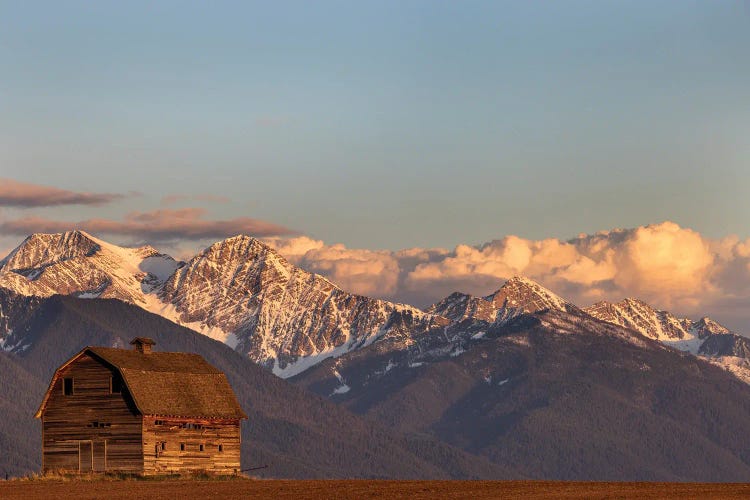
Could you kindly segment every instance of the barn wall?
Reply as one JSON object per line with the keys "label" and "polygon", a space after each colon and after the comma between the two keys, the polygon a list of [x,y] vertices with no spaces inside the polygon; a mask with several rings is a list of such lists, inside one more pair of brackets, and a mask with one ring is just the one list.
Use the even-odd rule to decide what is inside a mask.
{"label": "barn wall", "polygon": [[[185,419],[158,417],[144,417],[143,426],[144,473],[160,474],[193,471],[203,471],[220,474],[232,474],[240,469],[240,421],[235,419],[227,420]],[[185,446],[184,451],[179,448],[182,442]],[[222,452],[218,450],[222,444]],[[203,451],[199,450],[203,444]]]}
{"label": "barn wall", "polygon": [[[52,389],[42,418],[43,434],[43,471],[63,470],[74,471],[92,469],[96,471],[110,471],[141,472],[143,468],[143,450],[141,437],[142,417],[138,415],[124,387],[122,394],[110,394],[110,378],[114,373],[108,366],[87,354],[85,354],[62,370]],[[63,378],[74,378],[74,395],[63,395]],[[94,427],[94,422],[98,422],[101,427]]]}

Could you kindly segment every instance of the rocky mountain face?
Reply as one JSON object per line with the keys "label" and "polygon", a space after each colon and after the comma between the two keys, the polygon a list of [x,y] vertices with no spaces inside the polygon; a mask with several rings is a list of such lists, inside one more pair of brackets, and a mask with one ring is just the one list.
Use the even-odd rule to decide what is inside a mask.
{"label": "rocky mountain face", "polygon": [[717,333],[707,337],[705,342],[700,346],[699,354],[704,356],[719,357],[733,357],[746,359],[750,359],[750,339],[733,333]]}
{"label": "rocky mountain face", "polygon": [[33,234],[27,238],[0,263],[0,288],[8,289],[20,295],[46,297],[56,294],[72,295],[84,298],[115,298],[142,306],[147,307],[146,294],[174,271],[179,266],[178,262],[148,246],[130,249],[109,244],[81,231],[73,231],[59,234]]}
{"label": "rocky mountain face", "polygon": [[587,313],[599,319],[633,329],[646,336],[695,354],[697,353],[703,340],[711,335],[722,333],[729,333],[729,330],[709,318],[705,317],[697,321],[684,318],[678,318],[666,311],[658,310],[646,303],[637,299],[628,298],[618,303],[602,302],[597,303],[585,309]]}
{"label": "rocky mountain face", "polygon": [[254,238],[239,236],[216,243],[192,259],[168,279],[159,292],[159,299],[173,307],[176,320],[198,330],[215,329],[228,334],[224,341],[280,376],[293,375],[323,359],[363,347],[385,337],[407,337],[445,326],[449,323],[446,319],[413,307],[347,293],[323,277],[293,266],[275,251]]}
{"label": "rocky mountain face", "polygon": [[[448,325],[449,320],[413,307],[347,293],[326,279],[293,266],[271,248],[254,238],[240,235],[214,244],[186,263],[181,263],[149,247],[131,249],[111,245],[79,230],[60,234],[36,234],[29,237],[4,260],[0,269],[0,287],[21,296],[47,297],[54,294],[72,295],[81,298],[115,298],[137,305],[227,344],[283,377],[295,374],[323,359],[356,349],[386,337],[409,338],[415,335]],[[10,329],[6,327],[0,337],[6,337]]]}
{"label": "rocky mountain face", "polygon": [[576,311],[578,308],[535,282],[523,277],[513,277],[494,293],[485,297],[478,297],[456,292],[428,308],[427,312],[443,316],[455,322],[459,322],[467,320],[484,322],[500,326],[521,315],[544,310],[555,310],[571,312]]}
{"label": "rocky mountain face", "polygon": [[24,336],[23,328],[18,328],[26,319],[32,315],[34,310],[42,301],[41,297],[19,295],[11,290],[0,288],[0,333],[4,333],[0,338],[0,346],[5,350],[10,350],[17,346],[20,341]]}

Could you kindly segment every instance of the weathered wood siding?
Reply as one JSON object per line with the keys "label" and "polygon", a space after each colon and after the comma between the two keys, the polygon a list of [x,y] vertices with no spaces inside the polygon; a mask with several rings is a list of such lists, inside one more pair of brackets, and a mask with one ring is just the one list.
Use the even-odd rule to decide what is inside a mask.
{"label": "weathered wood siding", "polygon": [[[160,474],[190,471],[204,471],[219,474],[232,474],[240,469],[240,421],[235,419],[227,420],[187,419],[146,416],[143,421],[143,455],[145,474]],[[181,444],[185,446],[181,451]]]}
{"label": "weathered wood siding", "polygon": [[[115,374],[108,366],[88,354],[84,354],[61,371],[52,390],[42,417],[43,439],[43,471],[65,470],[74,471],[78,470],[141,472],[143,468],[143,450],[141,437],[142,417],[138,414],[124,387],[121,394],[110,394],[110,378]],[[63,394],[63,378],[73,378],[74,393],[67,396]],[[94,427],[94,422],[98,422],[102,426]]]}

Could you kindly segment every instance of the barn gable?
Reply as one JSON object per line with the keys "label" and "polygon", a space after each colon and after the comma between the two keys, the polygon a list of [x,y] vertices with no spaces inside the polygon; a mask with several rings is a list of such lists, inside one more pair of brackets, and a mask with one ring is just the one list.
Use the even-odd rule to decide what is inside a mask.
{"label": "barn gable", "polygon": [[102,347],[87,347],[72,358],[56,371],[40,407],[35,416],[40,419],[51,391],[62,370],[83,356],[89,354],[103,361],[119,372],[139,412],[143,415],[207,418],[244,419],[248,417],[240,406],[224,374],[204,360],[200,355],[174,352],[144,352]]}

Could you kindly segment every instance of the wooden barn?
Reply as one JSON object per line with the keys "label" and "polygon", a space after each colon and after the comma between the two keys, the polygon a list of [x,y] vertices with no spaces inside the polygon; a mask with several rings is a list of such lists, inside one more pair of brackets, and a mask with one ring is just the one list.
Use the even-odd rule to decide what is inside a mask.
{"label": "wooden barn", "polygon": [[225,375],[196,354],[152,351],[152,339],[137,337],[131,343],[133,350],[98,347],[86,347],[56,370],[36,416],[42,423],[42,472],[58,471],[77,472],[122,472],[148,475],[203,471],[220,474],[232,474],[240,469],[241,420],[248,418],[238,403]]}

